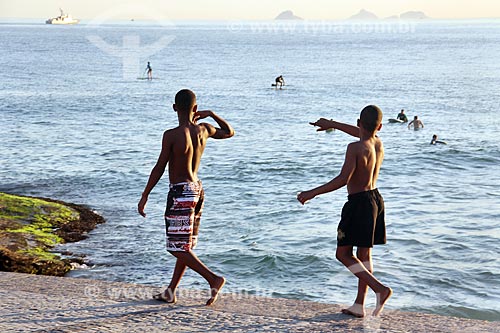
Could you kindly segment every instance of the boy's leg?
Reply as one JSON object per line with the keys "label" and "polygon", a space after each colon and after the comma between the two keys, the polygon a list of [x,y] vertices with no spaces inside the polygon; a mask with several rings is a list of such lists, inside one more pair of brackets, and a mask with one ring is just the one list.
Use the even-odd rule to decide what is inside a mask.
{"label": "boy's leg", "polygon": [[[366,315],[365,310],[365,301],[368,290],[368,286],[366,282],[361,279],[358,279],[358,289],[357,296],[352,306],[346,309],[342,309],[342,313],[347,314],[360,318],[364,317]],[[371,258],[371,248],[358,248],[357,251],[356,256],[370,273],[373,273],[373,270]]]}
{"label": "boy's leg", "polygon": [[[371,248],[357,248],[356,256],[361,262],[368,271],[373,274],[373,266],[371,258]],[[366,297],[368,290],[368,286],[364,280],[358,279],[358,293],[355,302],[356,304],[360,304],[364,307]]]}
{"label": "boy's leg", "polygon": [[164,290],[161,294],[153,296],[155,299],[164,301],[168,303],[175,303],[177,299],[176,298],[176,291],[182,277],[187,267],[182,261],[177,259],[171,281],[169,285],[166,290]]}
{"label": "boy's leg", "polygon": [[[373,263],[371,255],[371,248],[367,248],[359,247],[357,250],[357,255],[358,259],[362,262],[366,269],[373,275]],[[382,311],[385,304],[392,294],[392,289],[386,287],[386,292],[376,293],[377,299],[376,307],[373,313],[375,316],[379,315]],[[358,290],[365,284],[365,298],[367,291],[367,286],[365,282],[360,279],[359,282],[360,284]]]}
{"label": "boy's leg", "polygon": [[338,246],[336,254],[337,259],[343,263],[352,273],[369,286],[377,295],[377,304],[376,308],[373,313],[374,316],[378,315],[382,311],[384,306],[386,302],[392,294],[392,290],[384,285],[374,277],[372,273],[368,271],[362,262],[352,254],[353,246]]}
{"label": "boy's leg", "polygon": [[217,300],[218,294],[220,290],[226,282],[225,278],[217,275],[201,262],[199,258],[195,255],[193,251],[187,252],[171,252],[177,259],[179,265],[183,265],[187,266],[195,271],[199,274],[206,279],[210,286],[211,294],[211,298],[207,301],[206,305],[211,305]]}
{"label": "boy's leg", "polygon": [[[354,316],[354,317],[361,318],[365,316],[364,301],[367,291],[367,284],[359,278],[358,281],[358,292],[357,297],[353,305],[348,308],[340,310],[342,313]],[[342,254],[350,254],[351,257],[355,257],[352,254],[353,246],[343,246],[337,248],[337,254],[336,252],[337,259],[343,263],[339,256],[341,253],[338,248],[342,248],[343,251]]]}

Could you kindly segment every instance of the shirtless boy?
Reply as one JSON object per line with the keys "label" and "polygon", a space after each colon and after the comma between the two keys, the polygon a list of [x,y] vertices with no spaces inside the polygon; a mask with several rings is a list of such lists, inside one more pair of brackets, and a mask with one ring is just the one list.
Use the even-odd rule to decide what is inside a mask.
{"label": "shirtless boy", "polygon": [[[211,305],[216,301],[220,290],[225,283],[225,278],[214,273],[200,261],[193,251],[197,243],[199,225],[202,211],[204,196],[202,184],[197,175],[200,162],[208,138],[221,139],[231,138],[234,134],[234,130],[226,121],[211,111],[197,111],[196,98],[192,91],[185,89],[176,94],[173,108],[177,113],[179,126],[164,132],[161,152],[155,166],[152,170],[148,181],[138,205],[138,211],[141,216],[146,217],[144,210],[150,193],[162,176],[168,163],[168,171],[170,184],[165,215],[167,239],[167,251],[177,258],[171,282],[165,291],[152,298],[169,303],[176,303],[176,290],[187,267],[191,268],[207,280],[210,286],[211,296],[205,305]],[[207,123],[197,123],[197,121],[211,116],[220,128],[215,127]]]}
{"label": "shirtless boy", "polygon": [[[384,150],[382,142],[375,134],[381,129],[382,113],[378,106],[369,105],[362,110],[357,126],[345,124],[322,118],[310,125],[319,127],[318,131],[324,131],[331,128],[338,129],[361,139],[348,145],[344,163],[340,174],[329,182],[311,190],[302,192],[297,195],[297,199],[303,204],[321,194],[332,192],[347,184],[348,201],[342,209],[341,220],[338,227],[336,258],[343,264],[358,278],[358,291],[356,299],[352,306],[342,310],[343,313],[361,318],[365,316],[365,300],[369,286],[377,295],[377,305],[372,315],[376,316],[381,313],[385,304],[392,294],[392,289],[384,285],[374,277],[371,250],[374,244],[386,244],[384,213],[384,202],[376,187],[376,183],[384,155]],[[353,246],[357,247],[356,257],[353,254]]]}
{"label": "shirtless boy", "polygon": [[418,116],[414,116],[414,118],[408,125],[408,129],[410,129],[411,125],[413,125],[415,131],[421,128],[424,128],[424,125],[421,120],[418,119]]}

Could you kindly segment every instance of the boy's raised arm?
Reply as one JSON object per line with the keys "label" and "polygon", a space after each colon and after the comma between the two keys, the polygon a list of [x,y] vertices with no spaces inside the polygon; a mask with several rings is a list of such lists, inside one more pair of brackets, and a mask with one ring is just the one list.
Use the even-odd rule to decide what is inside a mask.
{"label": "boy's raised arm", "polygon": [[222,118],[218,116],[215,112],[208,110],[203,111],[197,111],[195,115],[195,121],[209,117],[211,117],[218,124],[220,128],[216,128],[209,124],[206,126],[209,131],[210,137],[217,139],[226,139],[232,137],[234,134],[234,130],[229,123]]}
{"label": "boy's raised arm", "polygon": [[322,118],[315,122],[310,122],[310,125],[316,126],[320,128],[316,130],[318,131],[324,131],[330,129],[337,129],[346,133],[352,136],[359,138],[360,136],[359,131],[359,127],[348,124]]}

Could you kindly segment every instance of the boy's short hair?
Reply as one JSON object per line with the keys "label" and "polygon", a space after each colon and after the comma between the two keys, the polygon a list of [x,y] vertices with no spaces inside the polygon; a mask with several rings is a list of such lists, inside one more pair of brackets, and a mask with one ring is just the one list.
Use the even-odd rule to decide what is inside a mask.
{"label": "boy's short hair", "polygon": [[196,103],[196,95],[191,90],[187,89],[182,89],[176,94],[175,98],[175,102],[176,108],[180,111],[191,111],[193,107]]}
{"label": "boy's short hair", "polygon": [[383,114],[380,108],[374,105],[367,105],[361,112],[360,117],[360,121],[363,126],[366,130],[374,133],[381,123]]}

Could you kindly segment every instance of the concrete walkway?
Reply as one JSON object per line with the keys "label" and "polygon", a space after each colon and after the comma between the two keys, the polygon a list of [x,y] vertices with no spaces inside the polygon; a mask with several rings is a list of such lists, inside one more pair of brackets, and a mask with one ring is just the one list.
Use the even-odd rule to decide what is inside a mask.
{"label": "concrete walkway", "polygon": [[140,285],[81,279],[52,277],[0,272],[0,332],[138,332],[142,333],[157,332],[357,332],[466,332],[474,333],[487,332],[500,332],[500,322],[489,322],[417,313],[395,311],[387,309],[380,318],[369,317],[364,319],[356,319],[339,313],[341,307],[337,305],[282,299],[275,299],[233,294],[223,294],[218,303],[211,307],[203,306],[209,295],[198,291],[181,292],[178,304],[172,305],[151,300],[151,295],[162,289]]}

